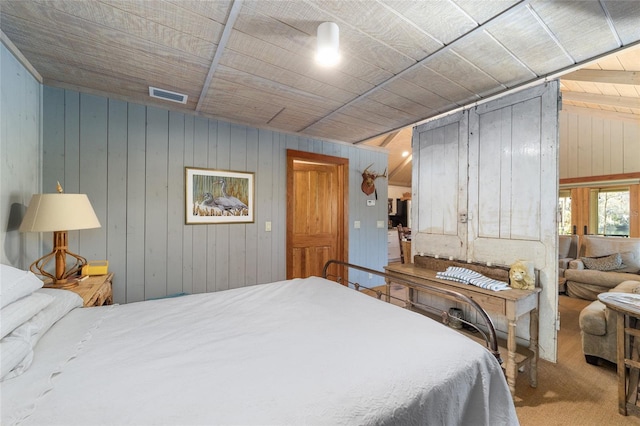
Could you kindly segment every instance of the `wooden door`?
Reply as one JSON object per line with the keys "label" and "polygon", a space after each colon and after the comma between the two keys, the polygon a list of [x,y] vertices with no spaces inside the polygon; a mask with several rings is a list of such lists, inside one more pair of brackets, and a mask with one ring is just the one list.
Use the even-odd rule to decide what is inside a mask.
{"label": "wooden door", "polygon": [[414,130],[413,141],[414,152],[413,159],[413,178],[414,192],[420,195],[413,200],[413,210],[417,209],[417,214],[413,214],[412,228],[420,233],[416,239],[415,231],[412,236],[412,243],[416,245],[414,252],[448,257],[452,256],[457,259],[467,259],[467,215],[468,187],[467,182],[468,132],[468,114],[460,112],[439,120],[419,126]]}
{"label": "wooden door", "polygon": [[[347,215],[346,177],[348,172],[348,160],[340,158],[288,150],[287,189],[288,198],[287,207],[287,279],[315,276],[322,276],[323,268],[326,262],[331,259],[347,261],[346,251]],[[336,267],[331,272],[336,273]]]}
{"label": "wooden door", "polygon": [[[555,363],[557,350],[557,276],[558,129],[558,81],[552,81],[499,98],[460,112],[417,126],[413,136],[413,207],[419,209],[413,220],[412,235],[413,252],[454,258],[482,264],[509,265],[519,259],[532,261],[539,272],[540,302],[539,329],[540,357]],[[518,324],[519,337],[528,341],[527,328],[528,318],[523,318]],[[496,327],[503,332],[513,325],[505,322],[504,318],[494,318]]]}

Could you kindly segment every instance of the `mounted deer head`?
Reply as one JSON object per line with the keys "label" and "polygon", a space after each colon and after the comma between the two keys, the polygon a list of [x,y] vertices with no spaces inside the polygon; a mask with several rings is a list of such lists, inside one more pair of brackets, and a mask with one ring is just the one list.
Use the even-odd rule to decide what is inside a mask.
{"label": "mounted deer head", "polygon": [[370,172],[369,169],[373,164],[371,164],[364,170],[362,174],[363,180],[361,187],[362,191],[367,195],[371,195],[375,190],[375,180],[380,177],[387,178],[387,171],[386,168],[383,174],[379,174],[374,172]]}

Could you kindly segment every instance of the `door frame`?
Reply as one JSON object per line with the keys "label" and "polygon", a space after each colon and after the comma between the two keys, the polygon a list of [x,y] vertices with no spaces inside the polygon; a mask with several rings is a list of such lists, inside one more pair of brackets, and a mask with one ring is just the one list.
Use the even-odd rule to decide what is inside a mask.
{"label": "door frame", "polygon": [[[336,252],[336,259],[348,263],[349,232],[349,223],[348,219],[349,209],[349,193],[348,189],[349,177],[349,158],[344,158],[309,152],[287,149],[287,192],[290,196],[287,197],[286,214],[286,278],[290,280],[291,262],[293,253],[292,234],[293,212],[294,199],[292,198],[294,194],[293,187],[293,164],[298,161],[336,165],[338,169],[338,196],[342,201],[338,206],[339,210],[338,217],[338,242]],[[343,284],[347,284],[346,270],[339,274],[344,280]],[[339,272],[331,270],[331,274]],[[337,268],[337,265],[333,265],[332,268]]]}

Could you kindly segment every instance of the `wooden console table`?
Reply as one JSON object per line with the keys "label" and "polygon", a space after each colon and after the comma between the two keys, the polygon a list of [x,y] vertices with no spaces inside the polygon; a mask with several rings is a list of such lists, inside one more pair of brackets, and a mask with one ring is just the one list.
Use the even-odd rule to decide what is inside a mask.
{"label": "wooden console table", "polygon": [[617,339],[617,364],[618,386],[618,403],[619,413],[625,416],[630,412],[635,415],[640,415],[639,399],[640,361],[640,294],[608,292],[597,295],[598,299],[608,308],[616,313]]}
{"label": "wooden console table", "polygon": [[[516,379],[520,362],[517,358],[516,329],[518,319],[524,315],[530,315],[529,374],[529,382],[531,387],[537,387],[538,330],[538,295],[541,289],[537,288],[533,290],[515,290],[495,291],[487,290],[474,286],[436,278],[436,272],[413,264],[390,264],[385,269],[388,274],[403,279],[412,280],[418,283],[426,282],[430,285],[438,287],[452,289],[466,295],[475,301],[489,313],[499,314],[506,317],[508,321],[507,340],[507,355],[504,366],[509,387],[512,395],[515,394]],[[409,287],[409,300],[414,302],[414,289]],[[387,280],[387,294],[389,294],[389,288],[392,280]],[[441,293],[428,293],[445,298]],[[419,291],[426,291],[421,287]]]}

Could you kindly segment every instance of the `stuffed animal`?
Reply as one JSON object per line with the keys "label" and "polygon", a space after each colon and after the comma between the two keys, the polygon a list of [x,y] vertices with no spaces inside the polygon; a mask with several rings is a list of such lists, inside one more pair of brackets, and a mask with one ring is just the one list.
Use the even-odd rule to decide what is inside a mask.
{"label": "stuffed animal", "polygon": [[515,289],[520,289],[529,290],[534,289],[535,280],[532,272],[528,266],[522,261],[517,261],[511,265],[509,273],[510,281],[510,286]]}

